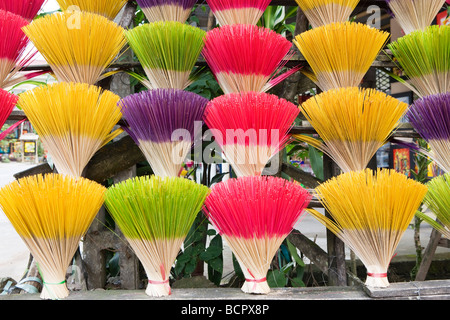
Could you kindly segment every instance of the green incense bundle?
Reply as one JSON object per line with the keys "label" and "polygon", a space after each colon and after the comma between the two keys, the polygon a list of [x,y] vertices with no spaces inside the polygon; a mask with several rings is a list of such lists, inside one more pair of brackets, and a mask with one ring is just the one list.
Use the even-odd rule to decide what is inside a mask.
{"label": "green incense bundle", "polygon": [[133,178],[117,184],[109,188],[106,196],[105,205],[144,267],[148,277],[148,284],[146,292],[149,296],[161,297],[171,294],[169,279],[170,270],[187,235],[197,215],[200,211],[209,193],[208,188],[193,181],[177,177],[164,178],[157,176],[146,176]]}
{"label": "green incense bundle", "polygon": [[434,25],[427,28],[423,31],[416,31],[398,39],[397,41],[392,43],[388,46],[399,65],[410,80],[418,95],[422,97],[446,92],[450,91],[450,80],[449,76],[450,62],[450,26],[442,26]]}
{"label": "green incense bundle", "polygon": [[428,184],[428,192],[424,199],[424,203],[430,212],[425,213],[419,211],[416,215],[428,223],[445,237],[450,240],[450,173],[445,174],[432,179]]}
{"label": "green incense bundle", "polygon": [[165,88],[184,89],[192,83],[190,76],[204,45],[203,39],[206,33],[202,29],[178,22],[172,21],[160,21],[152,23],[143,24],[126,32],[126,37],[130,46],[140,61],[149,80],[142,83],[149,89]]}

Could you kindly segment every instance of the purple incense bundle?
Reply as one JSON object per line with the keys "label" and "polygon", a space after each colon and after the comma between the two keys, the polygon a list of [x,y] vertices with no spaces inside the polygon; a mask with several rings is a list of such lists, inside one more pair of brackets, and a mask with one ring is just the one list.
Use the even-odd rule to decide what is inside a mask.
{"label": "purple incense bundle", "polygon": [[431,153],[423,152],[431,158],[446,172],[450,172],[450,92],[427,96],[420,99],[411,105],[410,109],[407,114],[407,116],[412,125],[421,136],[424,139],[428,142],[431,148]]}
{"label": "purple incense bundle", "polygon": [[155,175],[164,177],[168,176],[172,177],[179,175],[182,165],[196,138],[196,124],[200,124],[200,129],[205,108],[208,102],[206,98],[194,93],[176,89],[155,89],[134,94],[124,98],[119,103],[127,125],[125,129],[141,149],[152,168]]}
{"label": "purple incense bundle", "polygon": [[138,5],[140,6],[146,17],[150,23],[158,21],[177,21],[183,23],[189,18],[192,9],[197,2],[197,0],[137,0]]}

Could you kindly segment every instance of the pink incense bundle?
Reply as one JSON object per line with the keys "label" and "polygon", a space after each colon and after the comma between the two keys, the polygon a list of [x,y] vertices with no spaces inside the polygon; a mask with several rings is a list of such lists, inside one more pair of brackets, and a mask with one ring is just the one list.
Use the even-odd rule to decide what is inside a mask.
{"label": "pink incense bundle", "polygon": [[2,0],[0,3],[0,10],[5,10],[20,16],[29,21],[33,20],[39,11],[46,0]]}
{"label": "pink incense bundle", "polygon": [[204,116],[204,121],[211,131],[222,150],[226,159],[232,166],[238,177],[246,176],[261,175],[263,170],[272,157],[282,149],[289,140],[291,136],[289,132],[299,112],[299,108],[291,102],[267,93],[246,92],[241,94],[235,93],[224,95],[214,99],[207,105]]}
{"label": "pink incense bundle", "polygon": [[281,75],[279,73],[294,53],[291,49],[293,45],[286,38],[272,30],[254,25],[234,24],[236,25],[226,25],[207,32],[205,39],[205,45],[203,51],[203,56],[208,64],[225,94],[229,93],[246,92],[265,92],[279,83],[300,69],[300,67],[293,68]]}
{"label": "pink incense bundle", "polygon": [[209,220],[227,242],[237,259],[245,276],[246,281],[242,288],[243,293],[266,294],[271,291],[265,278],[275,253],[303,214],[311,199],[311,195],[297,183],[293,183],[281,178],[268,176],[264,177],[247,177],[229,180],[214,185],[205,203],[204,211]]}
{"label": "pink incense bundle", "polygon": [[[10,93],[0,88],[0,130],[6,122],[16,104],[18,100],[18,96]],[[11,126],[6,130],[0,133],[0,141],[6,137],[10,133],[19,125],[25,120],[22,120]]]}
{"label": "pink incense bundle", "polygon": [[25,76],[15,77],[20,70],[31,62],[31,60],[37,52],[36,49],[26,54],[26,51],[29,40],[21,28],[29,24],[28,21],[18,15],[4,10],[0,10],[0,88],[6,88],[30,78],[41,73],[31,73]]}
{"label": "pink incense bundle", "polygon": [[221,26],[236,24],[243,24],[256,25],[266,9],[272,0],[206,0],[209,6]]}

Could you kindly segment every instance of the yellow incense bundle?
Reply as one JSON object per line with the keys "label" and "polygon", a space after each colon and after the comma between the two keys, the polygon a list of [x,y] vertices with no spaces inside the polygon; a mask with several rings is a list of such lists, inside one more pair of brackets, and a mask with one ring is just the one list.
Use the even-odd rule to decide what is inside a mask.
{"label": "yellow incense bundle", "polygon": [[338,22],[343,22],[347,21],[359,2],[359,0],[295,0],[307,18],[312,27],[315,28],[325,25]]}
{"label": "yellow incense bundle", "polygon": [[56,174],[49,174],[45,176],[40,175],[24,178],[9,184],[0,190],[0,205],[5,214],[36,260],[40,272],[43,279],[43,289],[41,293],[41,299],[62,299],[70,295],[65,282],[66,272],[82,238],[92,222],[103,203],[106,188],[94,182],[83,178],[76,180],[70,177]]}
{"label": "yellow incense bundle", "polygon": [[89,12],[97,14],[104,16],[109,19],[113,20],[118,14],[128,1],[126,0],[56,0],[60,6],[63,11],[69,10],[74,11],[78,10],[80,11]]}
{"label": "yellow incense bundle", "polygon": [[389,37],[387,32],[381,31],[361,23],[346,22],[342,23],[333,23],[307,31],[298,35],[293,41],[309,64],[312,70],[312,74],[304,73],[324,91],[341,87],[355,87],[359,86],[363,78],[371,66],[380,51],[386,43]]}
{"label": "yellow incense bundle", "polygon": [[119,53],[126,43],[123,28],[103,16],[91,13],[77,11],[71,12],[67,11],[62,13],[55,13],[36,20],[22,29],[51,67],[57,79],[62,82],[74,82],[94,84],[101,80],[103,72],[111,63],[117,59]]}
{"label": "yellow incense bundle", "polygon": [[316,188],[318,198],[330,214],[332,219],[328,218],[314,210],[307,210],[338,237],[361,259],[367,270],[367,276],[366,285],[370,287],[386,287],[390,285],[387,276],[388,267],[400,240],[422,202],[427,192],[427,186],[417,182],[394,170],[379,169],[375,172],[369,169],[362,171],[345,173],[326,182]]}
{"label": "yellow incense bundle", "polygon": [[59,173],[67,174],[76,177],[82,176],[83,170],[91,158],[101,147],[121,133],[122,129],[111,132],[122,116],[118,104],[120,97],[107,90],[86,84],[63,82],[33,89],[24,93],[20,96],[18,104],[23,110],[42,140],[43,144],[48,150]]}
{"label": "yellow incense bundle", "polygon": [[304,102],[300,107],[303,114],[318,133],[322,141],[305,135],[293,135],[294,138],[308,143],[327,154],[344,172],[364,170],[379,148],[385,144],[398,125],[400,120],[408,109],[408,105],[382,92],[372,89],[364,89],[356,87],[333,89],[319,94]]}

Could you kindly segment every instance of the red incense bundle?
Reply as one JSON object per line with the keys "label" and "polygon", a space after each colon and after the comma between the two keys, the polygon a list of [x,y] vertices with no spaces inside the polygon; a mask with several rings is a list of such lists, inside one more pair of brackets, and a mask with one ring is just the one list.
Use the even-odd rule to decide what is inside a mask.
{"label": "red incense bundle", "polygon": [[208,218],[227,242],[239,262],[246,279],[245,283],[242,288],[243,293],[266,294],[270,291],[266,278],[267,273],[274,255],[286,237],[291,232],[294,225],[303,214],[311,199],[311,195],[298,184],[289,182],[285,179],[274,177],[245,177],[236,179],[231,179],[214,185],[211,189],[211,193],[206,200],[204,211]]}
{"label": "red incense bundle", "polygon": [[270,159],[282,149],[291,137],[289,132],[299,112],[299,108],[295,105],[274,95],[263,93],[247,92],[241,94],[235,93],[224,95],[214,99],[208,105],[205,110],[204,121],[211,131],[224,154],[226,159],[232,166],[238,177],[256,175],[260,175]]}
{"label": "red incense bundle", "polygon": [[235,24],[237,25],[228,25],[213,29],[206,34],[203,55],[206,61],[211,69],[224,93],[249,92],[249,91],[260,92],[265,92],[279,83],[300,69],[300,67],[293,68],[281,75],[278,74],[293,54],[291,42],[279,34],[272,30],[266,28],[253,25]]}

